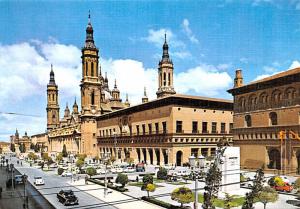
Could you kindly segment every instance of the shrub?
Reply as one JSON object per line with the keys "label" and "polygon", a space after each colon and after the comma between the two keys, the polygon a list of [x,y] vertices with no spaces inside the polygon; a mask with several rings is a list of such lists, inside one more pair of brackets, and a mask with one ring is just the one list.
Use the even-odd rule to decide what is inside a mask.
{"label": "shrub", "polygon": [[92,167],[88,167],[86,170],[86,172],[91,178],[91,176],[96,175],[96,169]]}
{"label": "shrub", "polygon": [[158,172],[157,173],[157,179],[162,179],[163,180],[167,179],[167,173],[168,173],[166,169],[162,167],[160,167]]}
{"label": "shrub", "polygon": [[59,153],[56,157],[56,159],[58,162],[62,161],[63,157],[62,153]]}
{"label": "shrub", "polygon": [[240,177],[240,182],[242,182],[246,181],[246,178],[245,177],[241,172]]}
{"label": "shrub", "polygon": [[62,155],[63,157],[67,157],[68,155],[66,148],[66,145],[64,143],[62,151]]}
{"label": "shrub", "polygon": [[125,174],[119,173],[116,179],[116,183],[122,184],[122,188],[126,187],[125,186],[126,183],[127,185],[128,181],[128,176]]}
{"label": "shrub", "polygon": [[276,177],[271,177],[273,178],[269,179],[268,184],[271,186],[284,186],[284,182],[282,178],[279,176],[274,176]]}
{"label": "shrub", "polygon": [[171,195],[171,199],[176,201],[180,203],[181,205],[182,208],[183,206],[183,204],[189,203],[193,201],[193,194],[191,190],[192,189],[190,189],[186,187],[181,187],[177,188],[173,191]]}
{"label": "shrub", "polygon": [[64,169],[62,168],[58,168],[57,172],[59,176],[60,175],[63,173]]}
{"label": "shrub", "polygon": [[262,189],[263,190],[259,192],[258,196],[258,200],[262,203],[264,204],[264,208],[266,208],[267,203],[272,202],[276,202],[278,199],[278,194],[276,190],[268,186],[267,187],[263,187]]}
{"label": "shrub", "polygon": [[294,187],[295,189],[299,189],[300,187],[300,178],[297,178],[295,182],[294,183]]}
{"label": "shrub", "polygon": [[87,156],[86,154],[80,154],[77,156],[78,160],[80,160],[84,162],[84,161]]}
{"label": "shrub", "polygon": [[80,170],[82,166],[83,166],[84,162],[82,159],[78,159],[76,162],[76,165]]}

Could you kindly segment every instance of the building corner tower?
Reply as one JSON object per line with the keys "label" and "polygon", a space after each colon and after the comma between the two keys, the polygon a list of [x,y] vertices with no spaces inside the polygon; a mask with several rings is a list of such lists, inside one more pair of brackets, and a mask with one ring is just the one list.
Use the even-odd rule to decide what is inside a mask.
{"label": "building corner tower", "polygon": [[58,103],[58,87],[55,82],[55,78],[52,64],[51,66],[50,79],[48,84],[47,87],[47,109],[46,107],[47,115],[47,130],[50,130],[59,127],[59,108],[60,110]]}
{"label": "building corner tower", "polygon": [[101,97],[101,83],[98,71],[99,67],[99,51],[96,47],[94,42],[93,33],[93,28],[90,19],[90,15],[89,13],[88,24],[86,30],[86,38],[84,47],[82,49],[82,78],[80,86],[81,88],[81,146],[81,151],[89,156],[97,156],[97,148],[96,131],[97,127],[96,122],[96,116],[99,116],[101,113],[100,103]]}

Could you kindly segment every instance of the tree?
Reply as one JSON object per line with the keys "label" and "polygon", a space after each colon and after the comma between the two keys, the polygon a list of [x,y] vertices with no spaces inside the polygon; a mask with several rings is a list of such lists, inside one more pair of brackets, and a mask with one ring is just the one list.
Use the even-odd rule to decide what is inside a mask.
{"label": "tree", "polygon": [[79,159],[83,161],[84,163],[84,161],[87,156],[86,154],[80,154],[76,157]]}
{"label": "tree", "polygon": [[82,166],[83,166],[84,162],[82,159],[78,159],[76,162],[76,166],[81,170]]}
{"label": "tree", "polygon": [[193,202],[194,198],[193,199],[193,194],[191,190],[192,189],[190,189],[186,187],[180,187],[178,188],[177,188],[173,191],[171,195],[171,199],[176,201],[180,203],[181,204],[181,208],[183,208],[183,204],[187,204],[188,203]]}
{"label": "tree", "polygon": [[130,165],[134,163],[134,158],[128,158],[126,159],[127,163],[131,164]]}
{"label": "tree", "polygon": [[253,209],[254,207],[253,208],[254,199],[258,197],[259,193],[262,189],[263,187],[264,177],[264,173],[261,168],[256,171],[255,179],[253,181],[253,186],[251,187],[251,191],[247,193],[246,192],[245,201],[243,204],[242,209]]}
{"label": "tree", "polygon": [[35,146],[32,142],[30,145],[30,149],[34,150]]}
{"label": "tree", "polygon": [[48,153],[42,153],[42,158],[44,161],[48,161],[50,157],[49,158]]}
{"label": "tree", "polygon": [[162,167],[160,167],[157,173],[157,179],[162,179],[163,180],[167,179],[167,173],[168,173],[166,169]]}
{"label": "tree", "polygon": [[97,156],[93,159],[98,162],[100,160],[99,156]]}
{"label": "tree", "polygon": [[12,152],[15,152],[15,144],[11,143],[10,148]]}
{"label": "tree", "polygon": [[61,175],[63,173],[64,169],[62,168],[58,168],[57,173],[58,171],[58,175]]}
{"label": "tree", "polygon": [[66,145],[64,143],[62,151],[62,156],[64,157],[68,157],[68,154],[66,149]]}
{"label": "tree", "polygon": [[214,209],[215,207],[213,204],[214,199],[217,198],[218,192],[221,184],[222,176],[222,172],[219,168],[219,165],[223,163],[221,159],[225,151],[227,145],[225,139],[223,139],[218,143],[218,147],[216,151],[216,155],[214,159],[214,161],[210,166],[206,175],[205,181],[205,185],[204,190],[205,190],[204,195],[203,209]]}
{"label": "tree", "polygon": [[149,184],[153,184],[153,176],[149,174],[145,174],[147,175],[144,175],[143,180],[143,184],[141,188],[141,190],[145,190],[147,185]]}
{"label": "tree", "polygon": [[35,144],[34,149],[35,152],[39,152],[40,148],[38,144]]}
{"label": "tree", "polygon": [[26,148],[24,143],[22,143],[19,145],[19,149],[21,153],[25,153],[26,152]]}
{"label": "tree", "polygon": [[147,193],[149,199],[149,192],[154,192],[156,188],[154,184],[147,184],[146,188],[144,189],[148,192]]}
{"label": "tree", "polygon": [[59,153],[56,157],[56,161],[61,162],[63,158],[63,157],[62,153]]}
{"label": "tree", "polygon": [[125,174],[119,173],[116,179],[116,183],[122,184],[122,188],[126,186],[124,185],[128,183],[128,176]]}
{"label": "tree", "polygon": [[116,160],[116,157],[115,156],[111,156],[110,158],[110,162],[113,164]]}
{"label": "tree", "polygon": [[272,202],[276,202],[278,199],[278,194],[276,190],[268,186],[264,186],[266,187],[263,187],[261,191],[259,192],[258,197],[259,201],[264,204],[264,209],[266,209],[266,207],[267,203]]}
{"label": "tree", "polygon": [[91,179],[91,176],[96,175],[96,169],[92,167],[88,167],[86,170],[86,172],[90,177]]}
{"label": "tree", "polygon": [[294,183],[294,188],[298,190],[299,192],[300,184],[300,177],[299,179],[298,177]]}
{"label": "tree", "polygon": [[229,193],[225,193],[224,205],[224,209],[229,209],[233,207],[234,207],[233,202],[233,196],[228,194]]}

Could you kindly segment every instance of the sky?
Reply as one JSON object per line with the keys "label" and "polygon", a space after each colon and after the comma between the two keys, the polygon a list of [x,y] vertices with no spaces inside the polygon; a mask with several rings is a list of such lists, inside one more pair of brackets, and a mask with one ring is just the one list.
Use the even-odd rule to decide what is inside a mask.
{"label": "sky", "polygon": [[[171,58],[174,64],[174,86],[177,93],[220,98],[233,99],[226,91],[232,87],[236,68],[243,69],[244,84],[300,65],[300,0],[221,0],[199,1],[180,0],[168,1],[57,1],[0,1],[0,141],[7,141],[17,128],[22,136],[26,130],[31,135],[44,132],[46,128],[46,87],[49,80],[50,67],[52,63],[59,91],[59,100],[61,117],[67,103],[71,107],[76,99],[80,105],[81,49],[84,45],[89,9],[94,30],[95,45],[100,49],[100,63],[103,74],[107,72],[110,87],[113,88],[115,78],[124,102],[126,93],[132,105],[141,103],[144,87],[146,87],[149,100],[155,99],[158,86],[157,75],[157,66],[162,54],[162,45],[164,41],[164,33],[166,33]],[[11,112],[21,115],[4,114]]]}

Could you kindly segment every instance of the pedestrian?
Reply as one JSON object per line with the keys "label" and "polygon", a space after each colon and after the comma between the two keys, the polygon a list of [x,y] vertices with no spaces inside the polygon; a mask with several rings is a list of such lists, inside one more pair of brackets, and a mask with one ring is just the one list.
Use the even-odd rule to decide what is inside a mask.
{"label": "pedestrian", "polygon": [[21,167],[22,165],[22,160],[21,162]]}
{"label": "pedestrian", "polygon": [[136,176],[136,182],[139,182],[139,178],[140,177]]}
{"label": "pedestrian", "polygon": [[87,182],[88,178],[87,175],[86,177],[85,175],[85,184],[88,184],[88,180]]}
{"label": "pedestrian", "polygon": [[2,198],[2,187],[0,187],[0,198]]}

